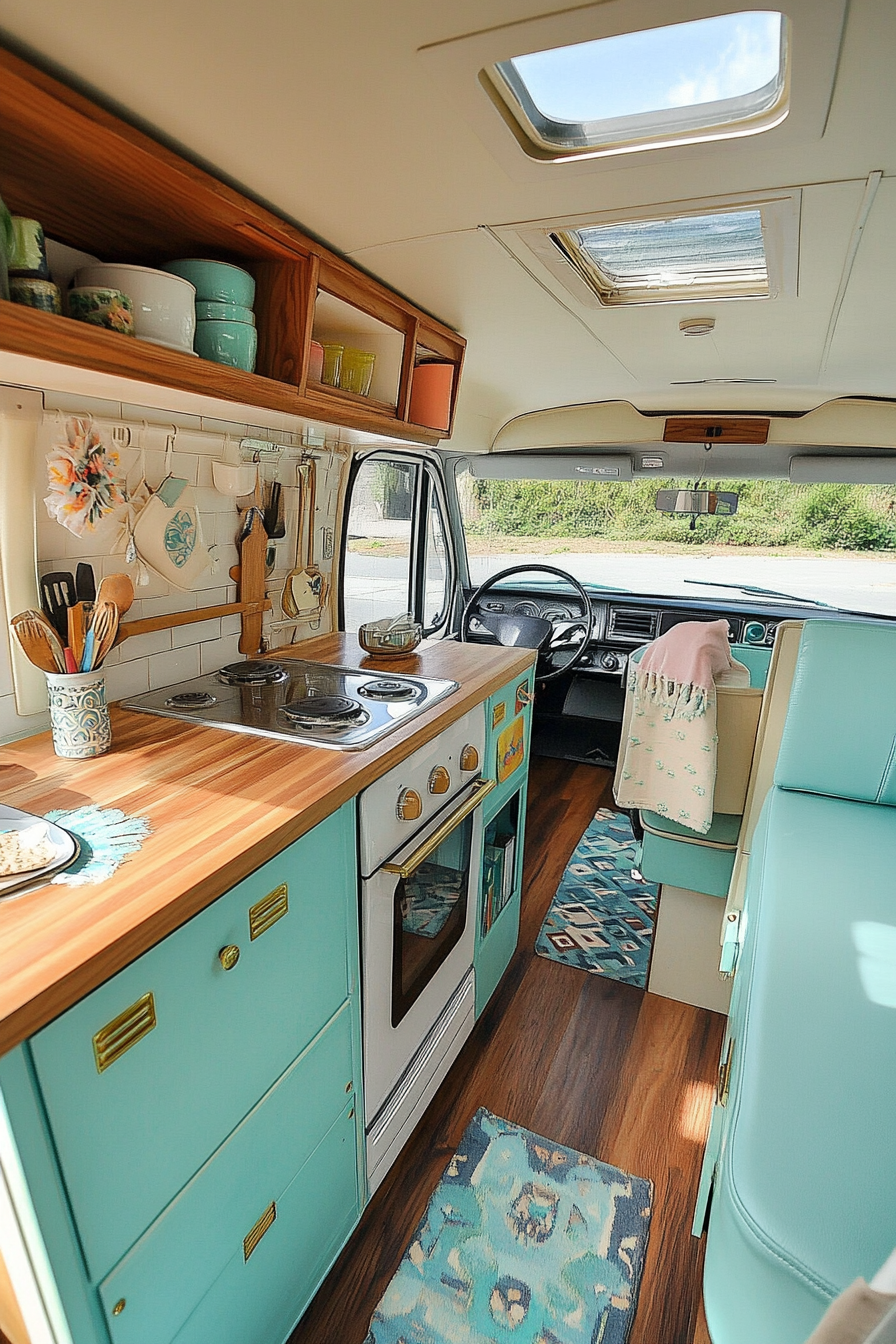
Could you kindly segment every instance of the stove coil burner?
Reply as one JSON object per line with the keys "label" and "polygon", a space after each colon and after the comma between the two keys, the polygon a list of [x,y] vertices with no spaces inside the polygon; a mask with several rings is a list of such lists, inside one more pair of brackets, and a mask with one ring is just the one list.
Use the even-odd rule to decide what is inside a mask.
{"label": "stove coil burner", "polygon": [[367,721],[369,716],[358,702],[348,697],[332,696],[309,696],[286,706],[281,707],[281,713],[293,726],[315,728],[339,728],[357,726]]}
{"label": "stove coil burner", "polygon": [[191,710],[213,707],[217,702],[217,698],[208,692],[202,691],[195,692],[186,692],[175,694],[165,701],[167,707],[178,709]]}
{"label": "stove coil burner", "polygon": [[281,682],[287,679],[288,674],[279,663],[271,661],[251,660],[245,662],[228,665],[220,670],[220,677],[229,684],[242,685],[267,685]]}
{"label": "stove coil burner", "polygon": [[402,701],[416,699],[420,696],[419,688],[410,683],[401,680],[384,678],[365,683],[359,689],[359,693],[371,699],[379,701]]}

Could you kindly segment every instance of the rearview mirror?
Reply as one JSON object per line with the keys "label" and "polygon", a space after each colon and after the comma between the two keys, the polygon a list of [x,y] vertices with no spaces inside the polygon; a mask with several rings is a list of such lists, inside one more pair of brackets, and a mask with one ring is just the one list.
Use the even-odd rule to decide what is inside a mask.
{"label": "rearview mirror", "polygon": [[733,515],[737,510],[739,496],[737,492],[724,492],[707,490],[687,489],[678,490],[664,488],[656,493],[655,506],[658,511],[694,515]]}

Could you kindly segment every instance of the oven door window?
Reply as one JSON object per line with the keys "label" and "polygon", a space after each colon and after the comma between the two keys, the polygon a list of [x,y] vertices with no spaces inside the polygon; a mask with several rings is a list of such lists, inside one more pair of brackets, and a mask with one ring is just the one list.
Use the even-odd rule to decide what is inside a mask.
{"label": "oven door window", "polygon": [[472,814],[453,830],[432,854],[406,878],[397,879],[393,900],[392,1026],[397,1026],[426,987],[462,936],[467,918],[473,824]]}

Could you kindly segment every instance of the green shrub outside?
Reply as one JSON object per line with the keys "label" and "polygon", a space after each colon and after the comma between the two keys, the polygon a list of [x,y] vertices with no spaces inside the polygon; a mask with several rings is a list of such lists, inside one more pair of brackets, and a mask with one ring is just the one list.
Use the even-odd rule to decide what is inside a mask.
{"label": "green shrub outside", "polygon": [[473,481],[470,486],[467,532],[478,536],[554,537],[666,542],[695,546],[720,545],[871,551],[896,549],[896,488],[853,485],[795,486],[786,481],[753,480],[701,483],[703,487],[739,491],[738,513],[730,517],[699,517],[692,529],[689,517],[657,513],[653,501],[657,489],[681,486],[683,482],[653,479],[630,482],[534,481]]}

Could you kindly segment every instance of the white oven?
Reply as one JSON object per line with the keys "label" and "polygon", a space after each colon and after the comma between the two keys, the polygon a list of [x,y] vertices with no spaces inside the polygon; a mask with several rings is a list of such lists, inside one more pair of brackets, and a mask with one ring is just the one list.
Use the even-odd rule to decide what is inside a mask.
{"label": "white oven", "polygon": [[474,934],[482,855],[481,802],[493,786],[479,775],[484,751],[484,709],[480,705],[361,793],[359,814],[362,882],[362,937],[365,1097],[368,1173],[371,1192],[381,1182],[469,1034],[474,1021]]}

